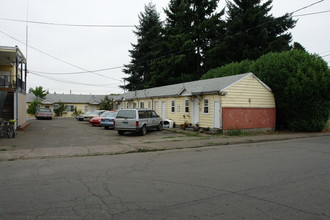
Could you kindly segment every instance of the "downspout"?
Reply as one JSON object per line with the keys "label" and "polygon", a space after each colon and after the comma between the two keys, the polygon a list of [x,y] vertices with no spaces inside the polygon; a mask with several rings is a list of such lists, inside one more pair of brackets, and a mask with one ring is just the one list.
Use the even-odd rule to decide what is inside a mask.
{"label": "downspout", "polygon": [[16,104],[14,109],[15,109],[16,116],[15,121],[16,119],[16,128],[18,128],[18,122],[19,124],[18,119],[18,64],[19,66],[18,61],[18,48],[16,45],[16,61],[15,65],[16,71],[15,69],[16,73],[16,91],[15,89],[16,97]]}

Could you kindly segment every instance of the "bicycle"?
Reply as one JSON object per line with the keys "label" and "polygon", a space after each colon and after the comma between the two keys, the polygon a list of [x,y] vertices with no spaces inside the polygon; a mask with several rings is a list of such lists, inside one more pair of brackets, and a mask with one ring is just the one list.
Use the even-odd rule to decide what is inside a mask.
{"label": "bicycle", "polygon": [[1,118],[0,119],[0,137],[3,137],[7,135],[8,138],[15,138],[15,131],[14,126],[15,120],[6,121]]}

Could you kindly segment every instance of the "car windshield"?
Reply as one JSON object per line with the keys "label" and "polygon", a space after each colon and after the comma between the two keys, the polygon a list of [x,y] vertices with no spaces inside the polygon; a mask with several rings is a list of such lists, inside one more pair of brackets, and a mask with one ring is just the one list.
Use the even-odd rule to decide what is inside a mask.
{"label": "car windshield", "polygon": [[115,117],[116,116],[116,112],[110,112],[108,111],[103,113],[99,116],[104,117]]}
{"label": "car windshield", "polygon": [[116,116],[116,118],[125,118],[132,119],[136,118],[136,111],[134,110],[122,110],[118,112]]}

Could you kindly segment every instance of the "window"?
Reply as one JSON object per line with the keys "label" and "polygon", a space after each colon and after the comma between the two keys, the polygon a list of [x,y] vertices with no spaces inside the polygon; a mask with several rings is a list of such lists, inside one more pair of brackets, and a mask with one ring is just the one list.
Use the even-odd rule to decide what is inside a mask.
{"label": "window", "polygon": [[204,101],[204,113],[207,114],[209,113],[209,100],[208,99],[204,99],[203,103]]}
{"label": "window", "polygon": [[122,110],[118,111],[118,112],[116,116],[116,118],[120,118],[135,119],[136,117],[136,111],[134,110]]}
{"label": "window", "polygon": [[171,103],[171,112],[174,113],[175,111],[175,100],[172,100]]}
{"label": "window", "polygon": [[147,118],[147,115],[145,111],[140,111],[138,112],[139,116],[140,119]]}
{"label": "window", "polygon": [[74,105],[67,105],[66,107],[66,111],[69,112],[73,112],[74,110]]}
{"label": "window", "polygon": [[144,102],[140,102],[140,108],[144,108]]}
{"label": "window", "polygon": [[49,109],[51,107],[49,105],[45,105],[45,108]]}
{"label": "window", "polygon": [[152,102],[148,101],[148,109],[151,109],[151,103]]}
{"label": "window", "polygon": [[84,112],[88,112],[88,106],[84,106]]}
{"label": "window", "polygon": [[136,108],[137,104],[136,102],[133,102],[133,108]]}
{"label": "window", "polygon": [[190,103],[189,100],[185,100],[185,113],[189,113],[189,107]]}
{"label": "window", "polygon": [[53,110],[54,112],[57,108],[58,110],[58,104],[54,104],[53,106]]}

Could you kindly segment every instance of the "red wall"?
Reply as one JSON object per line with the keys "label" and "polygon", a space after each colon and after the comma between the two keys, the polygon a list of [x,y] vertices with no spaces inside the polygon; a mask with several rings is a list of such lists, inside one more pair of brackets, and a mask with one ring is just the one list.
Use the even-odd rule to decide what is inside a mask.
{"label": "red wall", "polygon": [[275,128],[276,122],[276,112],[275,108],[222,108],[223,129],[241,129],[262,128]]}

